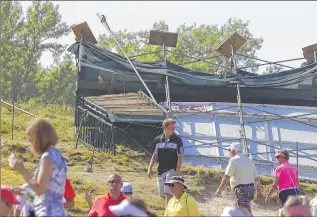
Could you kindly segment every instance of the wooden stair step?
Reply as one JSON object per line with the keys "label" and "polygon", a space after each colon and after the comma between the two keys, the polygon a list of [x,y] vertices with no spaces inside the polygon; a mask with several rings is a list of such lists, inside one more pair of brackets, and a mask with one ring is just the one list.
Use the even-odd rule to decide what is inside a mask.
{"label": "wooden stair step", "polygon": [[134,108],[150,109],[157,109],[154,106],[150,105],[129,105],[129,107],[128,107],[125,105],[111,105],[107,106],[103,106],[103,109],[104,107],[107,111],[108,110],[119,108],[127,108],[125,109]]}
{"label": "wooden stair step", "polygon": [[114,112],[115,115],[132,115],[147,116],[163,116],[163,113],[161,112],[145,112],[143,111],[131,112],[117,111],[119,112]]}
{"label": "wooden stair step", "polygon": [[142,98],[139,94],[133,93],[135,94],[125,94],[109,95],[93,96],[85,97],[88,99],[94,100],[105,99],[121,98]]}
{"label": "wooden stair step", "polygon": [[126,106],[133,105],[152,105],[151,103],[145,102],[141,100],[135,101],[137,100],[132,100],[134,101],[120,101],[104,102],[92,102],[100,106],[104,106],[119,105],[128,105]]}
{"label": "wooden stair step", "polygon": [[150,109],[133,108],[132,108],[114,108],[110,110],[113,112],[123,111],[132,112],[143,112],[141,111],[148,112],[158,112],[156,111],[162,112],[159,110],[154,108]]}

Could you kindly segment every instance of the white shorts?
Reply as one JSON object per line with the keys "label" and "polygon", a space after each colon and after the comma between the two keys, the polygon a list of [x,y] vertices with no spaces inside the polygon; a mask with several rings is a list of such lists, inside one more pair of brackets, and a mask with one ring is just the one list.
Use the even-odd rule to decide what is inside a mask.
{"label": "white shorts", "polygon": [[170,180],[175,174],[175,170],[174,169],[168,170],[170,171],[165,172],[157,177],[157,183],[159,196],[162,198],[164,198],[165,194],[171,194],[171,191],[169,186],[163,184],[166,182]]}

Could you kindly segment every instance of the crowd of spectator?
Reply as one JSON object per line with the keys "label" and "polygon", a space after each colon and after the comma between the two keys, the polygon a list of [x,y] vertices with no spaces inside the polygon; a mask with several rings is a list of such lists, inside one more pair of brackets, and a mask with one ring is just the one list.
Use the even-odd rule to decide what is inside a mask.
{"label": "crowd of spectator", "polygon": [[[25,168],[22,160],[12,153],[8,160],[10,167],[21,175],[26,183],[21,186],[12,188],[1,184],[1,216],[8,216],[11,212],[12,216],[34,216],[38,217],[55,216],[67,216],[67,210],[74,208],[76,195],[72,187],[71,182],[67,177],[67,165],[62,153],[57,148],[58,137],[55,129],[48,121],[41,119],[36,119],[27,129],[27,135],[34,153],[38,155],[39,159],[35,166],[35,172],[32,176]],[[164,216],[201,216],[196,199],[185,191],[189,189],[180,173],[184,151],[182,139],[175,132],[175,121],[171,119],[165,119],[162,124],[163,133],[153,140],[153,153],[147,174],[149,178],[153,178],[154,174],[153,169],[154,165],[158,162],[157,180],[158,196],[165,199],[165,211]],[[253,216],[250,203],[256,195],[259,200],[264,200],[259,177],[254,162],[242,152],[241,143],[232,143],[229,148],[230,158],[220,185],[214,196],[220,196],[229,183],[236,197],[236,204],[231,204],[223,210],[221,216]],[[85,191],[85,199],[89,207],[88,217],[111,216],[146,216],[153,217],[157,215],[151,212],[144,201],[138,199],[131,184],[123,180],[119,174],[111,174],[107,180],[108,192],[103,195],[94,195],[95,199],[90,191]],[[281,202],[281,207],[278,213],[279,216],[316,216],[317,197],[309,202],[306,197],[299,195],[299,184],[296,168],[289,163],[289,151],[280,149],[275,156],[279,164],[274,173],[274,181],[268,194],[265,198],[265,202],[268,202],[272,194],[276,189]]]}

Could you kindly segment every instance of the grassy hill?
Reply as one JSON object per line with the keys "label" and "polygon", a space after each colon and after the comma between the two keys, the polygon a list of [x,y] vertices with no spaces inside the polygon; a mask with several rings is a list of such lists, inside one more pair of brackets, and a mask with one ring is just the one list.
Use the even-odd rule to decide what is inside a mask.
{"label": "grassy hill", "polygon": [[[74,112],[72,108],[67,106],[51,105],[41,105],[33,102],[23,104],[19,104],[20,107],[40,117],[46,118],[53,123],[56,128],[60,138],[58,148],[62,150],[68,162],[69,169],[68,176],[72,183],[77,194],[76,199],[75,208],[69,211],[70,216],[87,216],[88,211],[88,206],[85,202],[84,197],[84,190],[89,189],[93,191],[93,197],[106,193],[107,189],[106,185],[106,181],[109,174],[115,172],[122,175],[123,179],[132,183],[135,189],[137,197],[144,199],[151,209],[159,215],[162,215],[164,211],[164,201],[157,197],[156,179],[149,180],[146,175],[149,158],[145,153],[141,153],[124,146],[118,145],[116,155],[112,155],[107,153],[96,153],[94,158],[93,173],[87,173],[83,171],[84,165],[91,159],[92,153],[90,149],[81,144],[76,150],[74,147],[75,139],[74,116]],[[36,158],[31,152],[26,137],[25,130],[28,124],[33,118],[19,111],[15,110],[14,140],[11,139],[11,109],[7,107],[3,106],[1,119],[2,125],[2,153],[1,157],[2,165],[1,183],[11,186],[18,186],[24,183],[22,177],[8,167],[7,159],[11,152],[18,154],[22,157],[27,168],[32,172],[34,171],[34,162]],[[220,169],[186,165],[184,165],[181,172],[186,179],[190,189],[189,193],[195,197],[199,201],[214,194],[213,189],[219,185],[223,173]],[[317,192],[317,188],[315,184],[301,183],[301,188],[302,192],[311,197]],[[262,177],[261,181],[264,186],[264,192],[267,192],[272,181],[271,177]],[[208,215],[215,213],[209,213],[207,209],[203,214]],[[273,199],[272,205],[278,204]],[[228,189],[228,195],[233,193]],[[200,202],[201,206],[204,206],[204,202]]]}

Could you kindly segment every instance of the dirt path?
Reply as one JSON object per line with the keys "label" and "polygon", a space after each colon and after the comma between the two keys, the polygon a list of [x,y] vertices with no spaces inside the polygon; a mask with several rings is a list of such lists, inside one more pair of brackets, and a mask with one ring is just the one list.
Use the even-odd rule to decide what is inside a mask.
{"label": "dirt path", "polygon": [[[200,196],[195,197],[198,203],[199,209],[200,211],[206,215],[214,215],[219,216],[222,212],[225,207],[229,206],[233,206],[235,202],[235,197],[232,191],[229,190],[229,188],[225,191],[223,192],[221,197],[214,197],[214,195],[219,185],[215,183],[215,184],[208,186],[207,189],[202,192],[200,192]],[[256,200],[251,202],[252,215],[257,216],[276,216],[279,208],[279,204],[277,202],[273,201],[267,204],[261,201]]]}
{"label": "dirt path", "polygon": [[[204,202],[198,201],[199,210],[203,213],[208,215],[209,214],[219,216],[222,212],[224,208],[233,204],[234,204],[234,200],[235,201],[233,197],[228,197],[226,194],[226,196],[210,198],[211,197],[204,198]],[[277,211],[279,208],[278,204],[270,204],[258,203],[252,202],[252,212],[254,216],[275,216],[277,215]]]}
{"label": "dirt path", "polygon": [[[213,197],[217,187],[216,185],[212,185],[208,187],[208,190],[201,192],[200,196],[195,196],[198,203],[199,209],[204,215],[208,215],[219,216],[224,208],[234,204],[235,200],[233,193],[229,190],[223,193],[222,197]],[[137,195],[143,197],[145,196],[149,199],[157,200],[156,180],[154,179],[151,180],[146,177],[146,174],[140,173],[127,172],[122,174],[124,179],[132,183],[135,189]],[[279,205],[275,202],[268,204],[264,204],[264,202],[252,202],[252,211],[254,216],[276,216]],[[88,173],[79,171],[71,171],[69,175],[74,175],[80,177],[85,180],[89,181],[93,181],[98,184],[106,184],[106,179],[110,173],[109,171],[105,170],[99,170],[92,173]]]}

